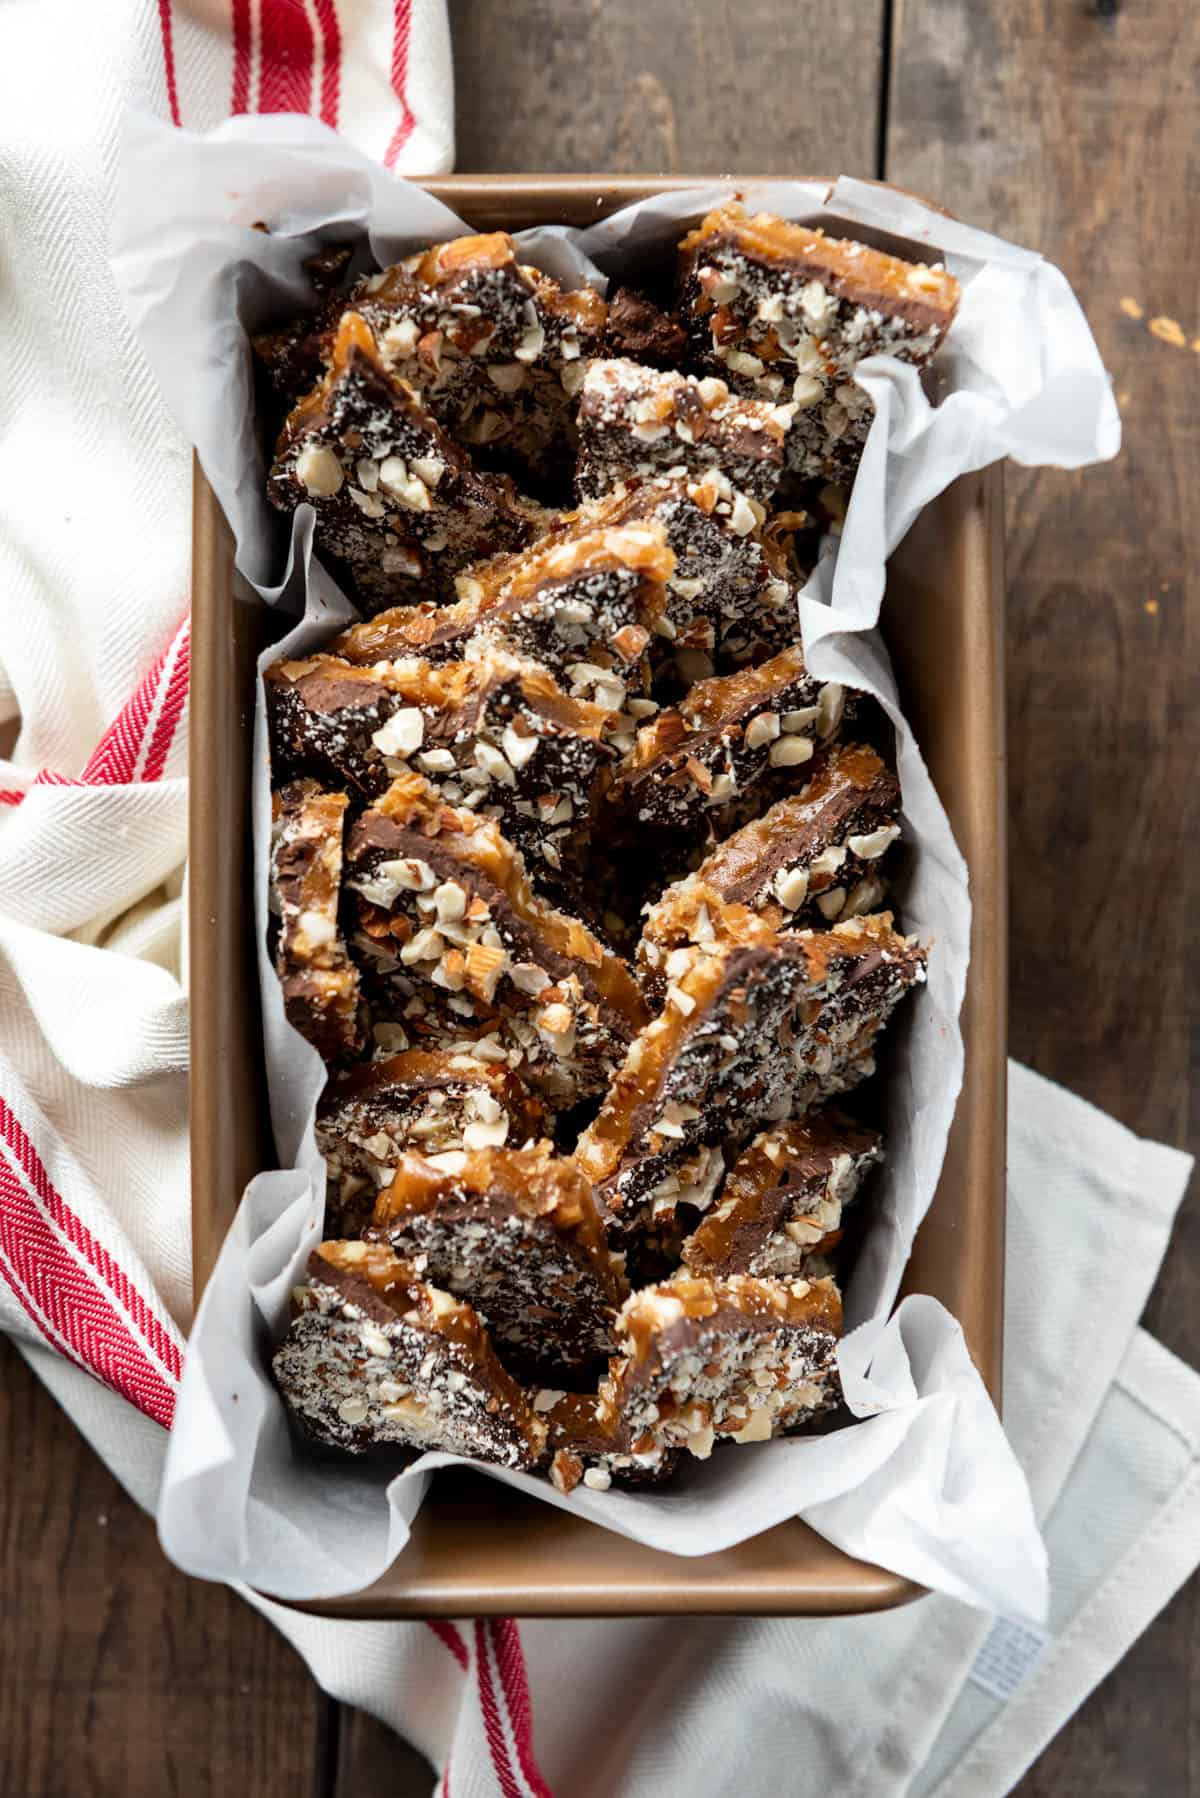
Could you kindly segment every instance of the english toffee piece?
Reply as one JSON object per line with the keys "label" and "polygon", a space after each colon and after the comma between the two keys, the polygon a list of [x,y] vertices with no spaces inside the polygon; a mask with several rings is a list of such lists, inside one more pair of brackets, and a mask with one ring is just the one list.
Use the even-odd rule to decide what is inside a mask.
{"label": "english toffee piece", "polygon": [[332,1064],[362,1046],[363,1026],[358,972],[349,956],[339,928],[339,901],[343,864],[343,833],[348,800],[344,793],[323,792],[315,781],[301,780],[277,790],[273,797],[273,823],[270,868],[270,908],[276,924],[275,964],[289,1021]]}
{"label": "english toffee piece", "polygon": [[843,1214],[885,1152],[878,1132],[828,1103],[871,1077],[879,1030],[924,972],[927,951],[882,911],[901,798],[869,703],[806,670],[796,605],[831,497],[802,483],[851,479],[870,415],[853,370],[880,351],[924,367],[953,321],[958,286],[946,272],[725,206],[683,238],[675,313],[631,290],[566,292],[500,233],[456,239],[347,285],[343,250],[312,259],[315,312],[254,342],[267,386],[287,412],[267,485],[276,506],[313,508],[316,547],[366,615],[315,654],[266,672],[275,822],[270,870],[273,949],[288,1016],[331,1069],[315,1127],[327,1170],[326,1226],[274,1362],[275,1379],[303,1434],[332,1449],[435,1448],[547,1475],[561,1492],[667,1481],[687,1458],[795,1432],[836,1405]]}
{"label": "english toffee piece", "polygon": [[333,341],[327,373],[288,416],[268,481],[268,498],[284,512],[307,503],[314,510],[317,546],[368,611],[428,592],[452,598],[454,574],[480,556],[526,542],[535,530],[538,507],[521,499],[508,477],[477,471],[467,454],[443,432],[416,389],[387,370],[368,325],[359,314],[346,313]]}
{"label": "english toffee piece", "polygon": [[653,369],[619,357],[589,361],[581,388],[578,416],[580,443],[576,483],[581,498],[597,498],[617,484],[679,469],[698,478],[715,471],[725,476],[733,489],[732,512],[737,522],[760,523],[783,473],[785,444],[792,408],[736,396],[724,380]]}
{"label": "english toffee piece", "polygon": [[[327,1221],[343,1236],[357,1235],[370,1223],[378,1193],[389,1184],[406,1149],[418,1151],[439,1167],[462,1152],[509,1145],[516,1148],[543,1134],[545,1108],[508,1065],[452,1049],[440,1051],[409,1049],[348,1067],[330,1081],[320,1103],[315,1133],[327,1167]],[[405,1032],[392,1022],[380,1028],[393,1040]]]}
{"label": "english toffee piece", "polygon": [[748,216],[735,204],[711,212],[680,244],[680,310],[696,364],[726,380],[737,393],[789,409],[786,464],[802,476],[840,480],[852,477],[872,418],[871,401],[853,377],[860,361],[884,353],[921,369],[931,360],[954,319],[960,293],[958,281],[943,268],[909,263],[889,254],[763,214]]}
{"label": "english toffee piece", "polygon": [[832,1253],[840,1240],[843,1208],[855,1198],[868,1171],[884,1158],[878,1132],[860,1126],[831,1108],[774,1126],[755,1137],[730,1169],[719,1201],[682,1245],[682,1259],[691,1272],[708,1277],[741,1274],[792,1279]]}
{"label": "english toffee piece", "polygon": [[436,1165],[419,1153],[403,1156],[393,1180],[376,1202],[372,1232],[386,1240],[395,1253],[424,1275],[475,1306],[506,1365],[523,1378],[541,1383],[565,1372],[574,1380],[599,1372],[612,1349],[615,1313],[627,1292],[619,1261],[612,1253],[589,1184],[572,1161],[557,1156],[548,1142],[521,1149],[494,1149],[438,1156]]}
{"label": "english toffee piece", "polygon": [[842,1305],[833,1279],[774,1281],[739,1275],[712,1279],[683,1272],[631,1295],[617,1317],[618,1352],[601,1387],[593,1412],[580,1419],[577,1409],[550,1410],[551,1481],[568,1492],[581,1480],[594,1489],[604,1490],[614,1481],[634,1483],[671,1471],[671,1459],[683,1453],[706,1460],[718,1442],[753,1443],[792,1432],[836,1401],[835,1353]]}
{"label": "english toffee piece", "polygon": [[307,1283],[295,1293],[295,1316],[273,1363],[276,1380],[301,1428],[317,1442],[354,1452],[385,1445],[443,1449],[511,1467],[531,1467],[545,1451],[546,1426],[529,1405],[526,1394],[498,1360],[481,1320],[471,1307],[425,1281],[381,1243],[329,1241],[310,1256]]}

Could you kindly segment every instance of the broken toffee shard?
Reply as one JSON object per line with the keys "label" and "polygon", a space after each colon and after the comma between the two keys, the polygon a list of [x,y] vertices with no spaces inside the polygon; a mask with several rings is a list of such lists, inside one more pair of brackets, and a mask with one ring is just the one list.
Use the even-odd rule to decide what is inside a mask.
{"label": "broken toffee shard", "polygon": [[438,1156],[438,1166],[417,1154],[402,1155],[392,1182],[378,1197],[371,1231],[429,1279],[473,1304],[505,1365],[522,1380],[593,1375],[612,1349],[614,1315],[628,1290],[614,1262],[589,1185],[576,1166],[545,1142],[522,1149],[499,1149]]}
{"label": "broken toffee shard", "polygon": [[442,1155],[504,1145],[519,1146],[543,1134],[545,1108],[506,1065],[481,1059],[465,1051],[410,1049],[343,1070],[329,1082],[319,1104],[315,1135],[327,1167],[327,1233],[347,1237],[360,1233],[370,1221],[380,1190],[389,1184],[405,1150],[417,1150],[437,1163]]}
{"label": "broken toffee shard", "polygon": [[520,471],[544,479],[572,451],[574,407],[586,360],[601,349],[608,311],[602,296],[587,288],[567,292],[541,270],[518,261],[517,246],[505,232],[451,239],[359,281],[347,295],[329,300],[316,317],[256,339],[254,347],[277,389],[292,398],[318,379],[346,309],[362,315],[374,334],[383,366],[420,393],[430,413],[446,431],[474,450],[503,457]]}
{"label": "broken toffee shard", "polygon": [[764,522],[766,508],[783,474],[785,439],[792,415],[791,408],[733,394],[723,380],[654,369],[619,358],[590,360],[583,380],[578,415],[580,439],[576,481],[581,499],[596,498],[621,483],[677,471],[697,478],[719,469],[735,492],[731,522],[747,529]]}
{"label": "broken toffee shard", "polygon": [[845,480],[854,474],[874,411],[868,394],[853,381],[854,369],[868,356],[884,353],[921,368],[934,356],[953,321],[960,297],[959,282],[941,266],[930,267],[762,213],[750,216],[736,203],[713,210],[680,244],[680,310],[695,358],[742,394],[793,407],[786,448],[787,465],[802,476]]}
{"label": "broken toffee shard", "polygon": [[626,484],[552,520],[547,528],[549,539],[597,529],[662,528],[674,565],[664,576],[665,589],[656,613],[643,619],[652,636],[651,653],[659,663],[668,656],[678,658],[681,675],[688,681],[768,657],[793,640],[797,631],[796,596],[802,571],[793,565],[776,540],[760,532],[753,509],[737,508],[737,497],[727,477],[714,467],[698,478],[679,472]]}
{"label": "broken toffee shard", "polygon": [[325,376],[289,415],[278,443],[267,487],[269,500],[284,513],[310,503],[315,517],[315,545],[366,611],[430,595],[451,599],[455,574],[471,562],[497,550],[517,547],[534,535],[541,510],[521,499],[507,477],[479,472],[427,410],[419,393],[385,367],[369,326],[359,314],[347,313],[339,325]]}
{"label": "broken toffee shard", "polygon": [[924,978],[925,950],[894,931],[889,913],[855,919],[827,930],[778,932],[743,908],[725,907],[720,938],[673,952],[663,1012],[632,1043],[597,1116],[584,1132],[575,1151],[618,1242],[637,1238],[683,1208],[706,1211],[725,1173],[720,1144],[743,1141],[766,1121],[797,1115],[854,1086],[874,1071],[874,1041],[905,992]]}
{"label": "broken toffee shard", "polygon": [[697,834],[706,813],[736,817],[739,809],[762,798],[763,808],[776,793],[803,778],[799,773],[813,758],[818,744],[836,736],[846,715],[854,716],[858,698],[835,683],[823,683],[808,674],[801,645],[795,644],[757,666],[696,683],[676,708],[662,711],[639,730],[633,749],[623,758],[605,798],[616,829],[622,820],[664,831]]}
{"label": "broken toffee shard", "polygon": [[454,604],[394,608],[353,627],[329,644],[328,653],[360,666],[420,656],[431,662],[482,655],[490,645],[540,663],[572,696],[593,699],[619,713],[629,692],[636,697],[647,692],[644,652],[666,609],[665,585],[676,565],[663,525],[652,518],[607,523],[577,514],[567,516],[530,548],[476,564],[458,577]]}
{"label": "broken toffee shard", "polygon": [[288,1020],[328,1062],[356,1052],[362,1047],[363,1021],[358,974],[348,954],[338,923],[344,824],[348,801],[344,794],[324,792],[315,781],[299,780],[274,793],[272,801],[273,826],[270,865],[270,905],[279,922],[274,956]]}
{"label": "broken toffee shard", "polygon": [[605,708],[565,693],[543,667],[488,644],[474,661],[435,664],[415,659],[357,667],[327,655],[274,664],[266,678],[273,763],[282,772],[305,771],[348,784],[366,797],[377,796],[411,764],[447,801],[496,819],[529,860],[532,879],[556,889],[556,877],[572,853],[582,852],[604,769],[616,759],[620,718]]}
{"label": "broken toffee shard", "polygon": [[815,771],[800,791],[777,801],[771,808],[719,843],[692,874],[668,888],[648,909],[636,959],[647,979],[661,978],[671,951],[711,935],[714,923],[703,896],[715,893],[721,902],[744,906],[777,927],[817,927],[878,909],[885,892],[881,862],[899,835],[899,783],[874,750],[863,745],[833,745],[811,765]]}
{"label": "broken toffee shard", "polygon": [[868,1171],[884,1159],[879,1133],[858,1124],[832,1108],[773,1126],[755,1137],[730,1168],[719,1199],[682,1245],[682,1258],[691,1272],[708,1277],[738,1274],[790,1279],[806,1272],[813,1259],[830,1253],[840,1237],[843,1210],[856,1196]]}
{"label": "broken toffee shard", "polygon": [[425,1281],[381,1243],[327,1241],[309,1256],[307,1284],[295,1290],[295,1316],[272,1362],[276,1383],[301,1427],[318,1442],[353,1452],[386,1445],[441,1449],[513,1468],[533,1467],[543,1452],[547,1427],[497,1357],[479,1317],[471,1307]]}
{"label": "broken toffee shard", "polygon": [[633,1294],[623,1305],[615,1326],[620,1351],[590,1408],[577,1399],[550,1409],[551,1480],[565,1492],[582,1481],[593,1489],[668,1473],[681,1450],[706,1460],[718,1439],[746,1445],[791,1432],[837,1401],[836,1346],[842,1319],[840,1294],[832,1279],[777,1281],[739,1275],[709,1279],[683,1272]]}
{"label": "broken toffee shard", "polygon": [[403,1017],[408,996],[426,992],[445,1022],[456,1017],[459,1034],[489,1029],[498,1017],[523,1077],[557,1108],[602,1090],[648,1012],[628,965],[602,945],[584,924],[533,893],[521,854],[502,836],[495,821],[442,803],[427,782],[411,772],[397,779],[379,801],[354,822],[348,844],[347,884],[359,901],[360,924],[354,941],[369,959],[371,977]]}

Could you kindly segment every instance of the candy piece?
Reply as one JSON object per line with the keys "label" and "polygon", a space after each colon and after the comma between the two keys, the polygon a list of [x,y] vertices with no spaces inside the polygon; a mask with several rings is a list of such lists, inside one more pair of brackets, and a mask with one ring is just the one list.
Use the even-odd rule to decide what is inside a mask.
{"label": "candy piece", "polygon": [[706,1460],[718,1439],[750,1443],[793,1432],[839,1400],[835,1353],[842,1315],[840,1295],[833,1279],[780,1281],[738,1275],[709,1279],[682,1272],[631,1295],[617,1317],[618,1352],[594,1400],[569,1393],[548,1409],[552,1483],[566,1493],[582,1482],[593,1489],[669,1476],[684,1451]]}
{"label": "candy piece", "polygon": [[607,314],[606,302],[590,288],[566,291],[540,269],[518,262],[515,242],[503,232],[457,239],[436,246],[367,281],[359,306],[376,331],[384,363],[422,392],[430,409],[449,432],[480,455],[499,456],[540,479],[554,478],[570,455],[574,441],[573,412],[586,358],[599,352]]}
{"label": "candy piece", "polygon": [[873,414],[871,399],[853,380],[854,370],[864,358],[884,352],[920,369],[934,356],[955,316],[960,296],[959,282],[942,267],[921,265],[766,214],[749,216],[736,203],[712,211],[681,243],[681,309],[696,358],[740,392],[766,402],[790,402],[794,410],[787,441],[787,464],[802,476],[844,479],[853,475]]}
{"label": "candy piece", "polygon": [[765,508],[783,473],[783,446],[792,415],[791,409],[733,396],[724,382],[657,370],[621,358],[589,361],[580,396],[578,419],[580,438],[576,485],[581,498],[597,497],[621,482],[681,469],[698,478],[717,468],[727,477],[740,500],[731,511],[734,527],[748,530],[763,522]]}
{"label": "candy piece", "polygon": [[379,795],[395,775],[412,766],[448,801],[500,820],[507,834],[529,857],[537,884],[557,890],[563,863],[582,852],[604,769],[614,761],[621,734],[619,715],[563,692],[546,669],[487,644],[472,662],[436,665],[414,659],[359,668],[325,655],[273,665],[266,678],[274,764],[282,771],[301,770],[348,783],[365,796]]}
{"label": "candy piece", "polygon": [[515,1147],[543,1133],[544,1108],[507,1067],[455,1051],[435,1052],[412,1049],[345,1070],[327,1086],[319,1105],[315,1135],[327,1168],[327,1228],[343,1237],[359,1233],[369,1223],[379,1191],[389,1184],[406,1148],[433,1157],[507,1143]]}
{"label": "candy piece", "polygon": [[272,796],[273,828],[270,864],[270,904],[279,921],[274,963],[283,991],[286,1016],[328,1062],[361,1048],[363,1030],[358,975],[349,957],[337,920],[343,853],[343,829],[348,800],[344,794],[323,792],[315,781],[298,781]]}
{"label": "candy piece", "polygon": [[742,907],[724,906],[721,935],[708,944],[674,951],[664,1011],[634,1040],[598,1114],[580,1138],[575,1155],[593,1185],[617,1241],[640,1232],[655,1214],[682,1202],[665,1184],[694,1163],[699,1151],[731,1138],[743,1140],[767,1121],[797,1114],[855,1085],[874,1070],[874,1040],[907,989],[924,979],[925,950],[893,930],[890,913],[858,918],[825,931],[776,932]]}
{"label": "candy piece", "polygon": [[393,1182],[378,1196],[372,1231],[428,1278],[475,1306],[506,1366],[520,1379],[587,1376],[611,1352],[614,1314],[627,1291],[611,1255],[589,1185],[572,1162],[556,1156],[549,1142],[523,1149],[495,1149],[442,1158],[436,1167],[417,1153],[402,1155]]}
{"label": "candy piece", "polygon": [[272,1362],[276,1383],[302,1428],[317,1441],[355,1453],[383,1444],[438,1449],[513,1468],[532,1467],[543,1454],[547,1428],[497,1357],[474,1309],[425,1281],[381,1243],[327,1241],[309,1257],[307,1284],[296,1291],[296,1315]]}
{"label": "candy piece", "polygon": [[617,1337],[623,1351],[611,1374],[615,1405],[635,1452],[646,1452],[650,1442],[683,1449],[700,1459],[707,1458],[717,1437],[748,1444],[790,1431],[837,1400],[836,1347],[843,1309],[833,1280],[775,1282],[742,1275],[709,1279],[682,1273],[631,1296],[617,1318]]}
{"label": "candy piece", "polygon": [[590,1490],[604,1491],[614,1484],[621,1486],[657,1485],[666,1481],[679,1469],[683,1450],[643,1436],[641,1452],[633,1453],[631,1436],[617,1409],[615,1383],[605,1378],[597,1392],[564,1392],[545,1388],[533,1394],[534,1409],[545,1416],[548,1427],[549,1478],[556,1489],[567,1495],[582,1483]]}
{"label": "candy piece", "polygon": [[342,286],[353,253],[350,245],[333,245],[321,251],[301,264],[312,285],[316,309],[271,331],[260,333],[251,338],[253,352],[274,393],[290,407],[320,379],[336,323],[350,296]]}
{"label": "candy piece", "polygon": [[521,499],[505,476],[481,474],[440,428],[413,387],[392,375],[383,364],[370,329],[358,313],[344,315],[331,348],[328,373],[287,418],[268,481],[268,498],[285,513],[306,502],[314,508],[316,546],[366,611],[429,595],[452,598],[454,574],[483,554],[520,545],[534,534],[539,509]]}
{"label": "candy piece", "polygon": [[354,940],[371,956],[373,977],[399,1006],[414,988],[434,987],[470,1030],[484,1031],[498,1013],[522,1054],[521,1075],[559,1107],[601,1090],[647,1013],[631,971],[580,922],[532,893],[522,858],[491,820],[443,804],[425,781],[411,773],[396,780],[382,798],[353,824],[348,845],[347,884],[360,902],[360,926]]}
{"label": "candy piece", "polygon": [[676,367],[683,361],[687,348],[687,335],[679,323],[644,296],[628,288],[623,287],[616,290],[609,299],[604,348],[606,356],[665,368]]}
{"label": "candy piece", "polygon": [[421,393],[429,410],[448,433],[487,457],[501,457],[539,477],[551,475],[572,452],[574,407],[586,357],[599,353],[607,315],[605,301],[589,288],[567,293],[542,270],[519,263],[514,241],[502,232],[449,240],[359,281],[350,295],[331,302],[313,319],[255,341],[256,351],[272,370],[277,385],[294,394],[316,378],[346,306],[361,314],[375,333],[383,365]]}
{"label": "candy piece", "polygon": [[828,1254],[840,1237],[843,1208],[854,1199],[866,1174],[883,1159],[880,1135],[831,1109],[774,1126],[753,1139],[728,1172],[720,1199],[682,1246],[682,1258],[696,1275],[721,1276],[739,1273],[788,1279],[807,1272],[813,1257]]}
{"label": "candy piece", "polygon": [[638,732],[634,748],[622,761],[607,795],[607,806],[617,832],[633,823],[659,830],[697,834],[711,811],[722,834],[722,822],[798,783],[818,744],[836,735],[846,714],[854,715],[857,699],[835,683],[821,683],[808,673],[799,643],[757,666],[697,683],[675,709],[661,712]]}
{"label": "candy piece", "polygon": [[640,697],[646,690],[645,650],[667,604],[664,585],[675,570],[663,525],[656,521],[602,524],[578,514],[528,549],[478,564],[458,578],[459,599],[454,605],[396,608],[355,626],[328,646],[331,653],[361,666],[418,655],[431,661],[482,654],[489,644],[541,663],[567,692],[620,712],[628,692]]}
{"label": "candy piece", "polygon": [[711,939],[714,920],[704,904],[704,893],[715,893],[722,901],[745,906],[778,928],[817,927],[877,909],[884,895],[881,860],[898,836],[899,784],[874,750],[867,747],[834,745],[815,765],[817,771],[800,792],[785,798],[717,845],[693,873],[670,887],[648,909],[636,960],[644,978],[663,980],[666,959],[677,946]]}
{"label": "candy piece", "polygon": [[748,529],[734,529],[730,518],[738,499],[726,476],[714,469],[698,479],[682,475],[658,477],[621,487],[551,522],[549,534],[590,528],[656,525],[662,528],[675,565],[666,579],[664,603],[647,623],[656,640],[651,646],[660,661],[676,657],[685,683],[765,658],[794,641],[798,634],[796,592],[804,571],[792,566],[773,538],[761,533],[751,519]]}

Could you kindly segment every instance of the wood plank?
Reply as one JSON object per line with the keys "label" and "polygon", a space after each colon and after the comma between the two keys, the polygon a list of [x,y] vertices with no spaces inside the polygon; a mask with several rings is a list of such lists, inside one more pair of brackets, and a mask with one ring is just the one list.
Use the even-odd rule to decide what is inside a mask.
{"label": "wood plank", "polygon": [[8,1342],[0,1340],[0,1465],[19,1472],[0,1496],[0,1581],[5,1619],[0,1650],[0,1791],[30,1798],[217,1798],[252,1792],[267,1798],[301,1798],[312,1791],[323,1721],[332,1709],[290,1647],[231,1590],[185,1578],[165,1562],[150,1520],[127,1497]]}
{"label": "wood plank", "polygon": [[709,172],[875,173],[883,0],[846,0],[834,7],[811,0],[744,0],[736,7],[695,5],[692,0],[588,0],[569,7],[547,0],[450,0],[457,89],[458,168],[469,172],[536,170],[648,173]]}
{"label": "wood plank", "polygon": [[[1187,198],[1200,190],[1200,142],[1193,103],[1200,74],[1200,11],[1163,0],[1050,9],[1042,0],[896,0],[886,175],[941,201],[963,217],[1042,251],[1071,277],[1113,376],[1124,423],[1125,451],[1117,464],[1074,474],[1009,469],[1008,488],[1013,1052],[1151,1136],[1200,1149],[1200,1107],[1188,1055],[1199,1025],[1195,946],[1198,808],[1194,770],[1200,750],[1196,673],[1200,660],[1200,515],[1191,492],[1200,460],[1200,354],[1150,333],[1151,318],[1177,319],[1187,344],[1200,338],[1200,215]],[[1189,1696],[1200,1676],[1200,1582],[1192,1581],[1047,1752],[1019,1789],[1028,1798],[1200,1791],[1200,1724]],[[1200,1363],[1200,1201],[1187,1201],[1147,1316],[1148,1327],[1188,1362]]]}
{"label": "wood plank", "polygon": [[375,1718],[363,1712],[342,1707],[339,1726],[335,1784],[331,1789],[337,1798],[428,1798],[436,1782],[436,1774],[418,1750],[397,1736]]}

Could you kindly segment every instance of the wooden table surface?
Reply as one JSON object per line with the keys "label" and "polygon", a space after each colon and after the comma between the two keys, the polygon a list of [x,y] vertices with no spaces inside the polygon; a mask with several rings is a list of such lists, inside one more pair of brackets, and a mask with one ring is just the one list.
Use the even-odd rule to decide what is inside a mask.
{"label": "wooden table surface", "polygon": [[[451,0],[458,85],[458,166],[464,170],[761,171],[878,174],[938,199],[967,220],[1039,249],[1066,270],[1085,307],[1116,385],[1127,445],[1118,464],[1073,474],[1010,469],[1008,660],[1012,786],[1012,1052],[1148,1135],[1197,1149],[1197,899],[1200,565],[1200,138],[1196,124],[1200,6],[1168,0],[738,0]],[[163,1562],[153,1532],[7,1345],[0,1349],[0,1452],[11,1488],[0,1502],[0,1793],[29,1798],[186,1798],[252,1792],[259,1798],[397,1798],[431,1789],[424,1764],[369,1720],[326,1699],[274,1632],[228,1591],[187,1581]],[[1195,1798],[1200,1792],[1200,1581],[1183,1590],[1021,1782],[1022,1798]],[[1147,1316],[1148,1327],[1184,1360],[1200,1365],[1200,1202],[1185,1206]]]}

